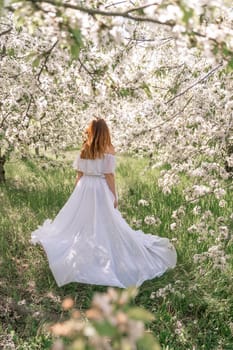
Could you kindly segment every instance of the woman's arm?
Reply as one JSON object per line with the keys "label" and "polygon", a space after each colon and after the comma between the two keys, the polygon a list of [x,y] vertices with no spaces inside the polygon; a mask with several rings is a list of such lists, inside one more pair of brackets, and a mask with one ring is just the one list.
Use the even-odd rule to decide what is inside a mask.
{"label": "woman's arm", "polygon": [[77,174],[75,185],[75,187],[78,183],[80,179],[83,175],[83,172],[78,171]]}
{"label": "woman's arm", "polygon": [[118,202],[116,192],[115,181],[115,177],[113,173],[109,173],[111,174],[105,174],[105,177],[108,185],[115,198],[114,203],[114,207],[115,209],[118,205]]}

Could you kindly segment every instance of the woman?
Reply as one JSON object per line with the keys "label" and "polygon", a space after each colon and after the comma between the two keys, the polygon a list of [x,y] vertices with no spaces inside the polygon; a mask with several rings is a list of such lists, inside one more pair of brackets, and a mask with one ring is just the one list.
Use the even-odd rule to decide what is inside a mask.
{"label": "woman", "polygon": [[176,251],[167,238],[163,238],[131,229],[121,215],[117,208],[117,199],[114,176],[115,164],[115,153],[111,141],[109,130],[104,120],[97,118],[91,122],[87,130],[87,137],[78,156],[73,165],[77,172],[77,177],[75,189],[65,205],[53,221],[47,219],[44,224],[32,233],[32,243],[41,243],[47,254],[50,266],[59,287],[71,282],[77,282],[120,287],[125,288],[129,286],[140,286],[144,281],[162,275],[167,269],[176,266]]}

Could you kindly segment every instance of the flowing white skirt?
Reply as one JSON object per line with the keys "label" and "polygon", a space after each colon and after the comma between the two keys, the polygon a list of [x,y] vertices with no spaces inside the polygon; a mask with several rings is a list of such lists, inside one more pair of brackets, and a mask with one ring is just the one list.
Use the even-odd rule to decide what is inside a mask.
{"label": "flowing white skirt", "polygon": [[145,234],[141,231],[135,231],[128,225],[119,212],[113,205],[114,197],[107,184],[105,178],[94,176],[83,176],[64,206],[53,221],[47,219],[42,226],[32,233],[31,241],[33,244],[40,243],[43,247],[47,255],[50,268],[58,285],[61,286],[71,282],[77,282],[125,288],[129,286],[140,286],[144,281],[161,275],[169,268],[173,268],[176,264],[176,251],[168,239],[149,234]]}

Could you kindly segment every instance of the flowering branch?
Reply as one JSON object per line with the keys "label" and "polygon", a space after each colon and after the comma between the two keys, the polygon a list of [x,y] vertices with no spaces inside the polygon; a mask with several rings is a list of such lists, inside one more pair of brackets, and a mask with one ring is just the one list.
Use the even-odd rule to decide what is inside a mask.
{"label": "flowering branch", "polygon": [[13,27],[5,23],[0,23],[0,25],[2,25],[7,27],[9,27],[1,32],[0,33],[0,37],[9,33],[12,31]]}
{"label": "flowering branch", "polygon": [[[189,203],[191,203],[203,198],[204,197],[205,197],[211,194],[214,194],[214,189],[212,190],[208,191],[210,192],[205,192],[205,193],[198,196],[194,198],[189,198],[191,199],[186,200],[182,203],[181,204],[181,205],[185,205]],[[228,183],[227,185],[220,187],[223,189],[232,189],[233,187],[232,188],[232,183]]]}
{"label": "flowering branch", "polygon": [[149,130],[150,132],[153,128],[154,129],[158,128],[162,126],[168,122],[174,119],[184,111],[191,101],[193,97],[192,95],[185,104],[182,109],[177,112],[177,113],[168,119],[167,119],[163,122],[162,122],[159,124],[153,127]]}
{"label": "flowering branch", "polygon": [[56,7],[60,7],[67,8],[80,11],[88,14],[93,16],[98,15],[104,16],[107,17],[120,17],[140,22],[147,22],[159,24],[165,26],[173,27],[175,24],[175,22],[171,20],[164,22],[158,20],[154,18],[143,16],[137,16],[131,15],[131,13],[140,9],[154,5],[155,5],[155,3],[139,8],[134,8],[123,12],[113,11],[107,11],[96,9],[86,7],[78,5],[74,5],[70,3],[64,3],[52,0],[26,0],[28,1],[34,3],[32,4],[39,3],[47,3],[52,5]]}
{"label": "flowering branch", "polygon": [[223,63],[221,61],[221,63],[209,71],[206,75],[199,79],[197,81],[187,88],[173,97],[164,103],[168,104],[171,103],[177,98],[183,95],[191,89],[202,82],[206,80],[216,71],[221,67],[222,67]]}
{"label": "flowering branch", "polygon": [[24,120],[27,116],[28,118],[28,114],[33,100],[33,97],[31,93],[30,95],[29,100],[24,116]]}
{"label": "flowering branch", "polygon": [[45,57],[44,61],[42,65],[38,74],[37,75],[37,79],[39,83],[41,83],[40,81],[40,77],[44,69],[45,68],[48,61],[49,57],[51,54],[56,45],[57,45],[58,41],[57,39],[49,50],[48,50],[44,53],[43,54]]}
{"label": "flowering branch", "polygon": [[80,63],[80,69],[83,68],[88,74],[89,75],[92,77],[95,73],[94,71],[91,72],[87,67],[81,60],[82,59],[78,58],[78,62]]}
{"label": "flowering branch", "polygon": [[11,32],[12,28],[12,27],[9,28],[0,33],[0,36],[2,36],[7,34]]}
{"label": "flowering branch", "polygon": [[9,113],[5,113],[7,114],[2,118],[0,126],[2,128],[4,124],[4,123],[7,118],[11,113],[12,112],[7,112]]}
{"label": "flowering branch", "polygon": [[[136,133],[133,134],[133,138],[137,137],[141,135],[156,129],[159,128],[168,122],[174,119],[183,112],[191,101],[193,97],[192,95],[185,104],[181,110],[180,110],[171,117],[162,122],[161,123],[154,126],[146,130],[141,130],[140,132]],[[129,140],[128,144],[130,144],[132,140]]]}

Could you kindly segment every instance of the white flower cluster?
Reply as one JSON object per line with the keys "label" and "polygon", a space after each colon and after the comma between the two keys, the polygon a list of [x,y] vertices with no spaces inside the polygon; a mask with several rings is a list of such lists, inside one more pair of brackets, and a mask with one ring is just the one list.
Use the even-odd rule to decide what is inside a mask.
{"label": "white flower cluster", "polygon": [[211,246],[208,250],[207,252],[204,252],[200,254],[195,254],[193,257],[194,264],[195,263],[197,263],[206,261],[210,259],[211,260],[213,264],[213,268],[216,268],[222,270],[226,269],[228,256],[226,256],[225,252],[220,243],[219,245]]}
{"label": "white flower cluster", "polygon": [[210,192],[210,188],[208,186],[202,185],[194,185],[193,188],[193,192],[194,196],[199,197],[209,193]]}
{"label": "white flower cluster", "polygon": [[196,216],[200,214],[201,212],[201,207],[197,205],[197,207],[196,205],[193,209],[193,214]]}
{"label": "white flower cluster", "polygon": [[175,295],[176,296],[181,299],[184,299],[185,297],[185,296],[181,290],[183,289],[182,285],[182,281],[178,280],[176,280],[174,286],[170,283],[165,286],[166,287],[160,288],[155,292],[152,292],[150,296],[150,299],[153,299],[161,297],[161,298],[165,298],[171,294]]}
{"label": "white flower cluster", "polygon": [[214,191],[214,194],[216,198],[220,200],[220,198],[221,200],[223,196],[224,197],[226,193],[225,189],[220,188],[216,188]]}
{"label": "white flower cluster", "polygon": [[197,238],[197,243],[206,242],[213,242],[213,238],[216,244],[220,243],[219,242],[231,240],[232,238],[227,222],[228,222],[228,219],[224,217],[220,216],[216,218],[210,210],[207,210],[197,219],[195,223],[188,227],[187,232],[190,234],[195,234]]}
{"label": "white flower cluster", "polygon": [[216,243],[218,242],[225,241],[232,238],[231,236],[230,238],[230,232],[228,227],[224,225],[225,226],[219,226],[218,229],[218,235],[216,239]]}
{"label": "white flower cluster", "polygon": [[170,224],[170,228],[173,232],[177,227],[177,223],[176,222],[172,222],[174,223]]}
{"label": "white flower cluster", "polygon": [[149,206],[149,202],[148,201],[144,199],[140,199],[138,202],[138,205],[141,206],[145,207]]}
{"label": "white flower cluster", "polygon": [[179,220],[180,219],[185,215],[186,211],[185,207],[183,205],[181,206],[176,210],[174,211],[173,212],[171,217],[176,220]]}
{"label": "white flower cluster", "polygon": [[[182,219],[186,212],[186,210],[184,206],[183,205],[178,208],[178,209],[173,211],[171,217],[174,221],[170,224],[170,227],[171,231],[174,231],[178,229],[182,224]],[[173,238],[174,241],[176,241],[176,238]]]}
{"label": "white flower cluster", "polygon": [[168,294],[173,293],[175,293],[175,289],[170,283],[163,288],[158,289],[156,292],[152,292],[150,296],[150,299],[155,299],[155,297],[160,297],[165,298]]}
{"label": "white flower cluster", "polygon": [[158,181],[158,185],[162,188],[163,193],[168,194],[170,194],[173,187],[177,186],[179,184],[180,180],[179,176],[173,172],[171,171],[166,171],[168,172],[162,171],[161,173],[162,177],[160,177]]}
{"label": "white flower cluster", "polygon": [[226,161],[229,167],[233,168],[233,154],[230,155],[232,156],[226,157]]}
{"label": "white flower cluster", "polygon": [[144,223],[148,225],[159,226],[161,224],[161,220],[157,217],[156,217],[153,215],[149,215],[144,218]]}

